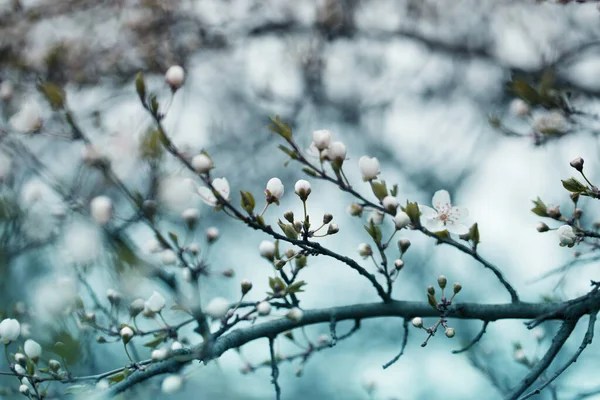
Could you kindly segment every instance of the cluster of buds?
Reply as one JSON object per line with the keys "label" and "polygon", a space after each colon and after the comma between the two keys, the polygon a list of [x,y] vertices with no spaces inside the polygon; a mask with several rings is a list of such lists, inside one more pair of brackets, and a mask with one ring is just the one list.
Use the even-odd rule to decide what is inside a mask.
{"label": "cluster of buds", "polygon": [[332,135],[330,131],[326,130],[317,130],[312,133],[313,141],[311,147],[317,148],[321,162],[326,161],[330,162],[334,171],[338,171],[341,169],[342,165],[346,158],[347,150],[343,142],[336,141],[332,141]]}
{"label": "cluster of buds", "polygon": [[450,307],[454,298],[462,289],[461,283],[456,282],[453,286],[453,296],[448,300],[445,295],[445,290],[447,286],[447,278],[442,275],[437,278],[438,285],[441,290],[441,299],[439,303],[435,296],[435,289],[432,285],[427,288],[427,296],[429,305],[441,314],[437,322],[432,327],[425,327],[422,318],[420,317],[413,318],[412,323],[415,328],[423,329],[429,334],[422,344],[422,348],[426,346],[430,338],[435,335],[436,331],[440,326],[444,328],[445,334],[449,339],[455,336],[455,329],[448,326],[447,320],[446,318]]}

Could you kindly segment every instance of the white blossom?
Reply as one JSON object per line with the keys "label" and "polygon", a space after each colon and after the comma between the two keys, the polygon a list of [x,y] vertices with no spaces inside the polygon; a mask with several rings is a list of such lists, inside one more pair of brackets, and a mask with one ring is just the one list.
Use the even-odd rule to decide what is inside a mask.
{"label": "white blossom", "polygon": [[42,126],[42,121],[39,106],[34,101],[27,101],[20,110],[9,119],[9,123],[13,129],[21,133],[33,133],[39,131]]}
{"label": "white blossom", "polygon": [[151,352],[151,357],[152,361],[156,362],[158,361],[162,361],[167,358],[168,353],[167,349],[163,348],[159,349],[156,349]]}
{"label": "white blossom", "polygon": [[311,186],[309,182],[305,180],[298,180],[295,185],[295,192],[302,200],[306,200],[306,198],[310,195],[311,191]]}
{"label": "white blossom", "polygon": [[175,252],[169,249],[163,250],[160,255],[162,263],[166,265],[171,265],[176,263],[177,259]]}
{"label": "white blossom", "polygon": [[[230,187],[228,182],[226,178],[217,178],[212,181],[212,185],[217,193],[221,196],[224,201],[229,202],[230,200]],[[217,198],[211,189],[207,187],[198,187],[197,191],[203,201],[207,204],[211,206],[216,206],[218,202]]]}
{"label": "white blossom", "polygon": [[145,304],[148,309],[155,313],[157,313],[161,312],[163,308],[164,308],[166,303],[165,299],[161,294],[156,291],[154,291],[152,295],[150,297],[146,302]]}
{"label": "white blossom", "polygon": [[358,247],[358,254],[364,258],[366,258],[372,255],[372,249],[370,245],[366,243],[360,243]]}
{"label": "white blossom", "polygon": [[9,342],[14,341],[20,336],[20,324],[16,319],[12,319],[8,318],[3,320],[0,324],[0,337],[3,343],[6,344],[11,343]]}
{"label": "white blossom", "polygon": [[262,316],[265,316],[270,314],[272,308],[269,302],[265,301],[261,301],[263,302],[258,303],[256,307],[257,307],[257,313]]}
{"label": "white blossom", "polygon": [[133,331],[130,327],[126,326],[120,330],[120,335],[124,342],[126,343],[134,336],[134,332]]}
{"label": "white blossom", "polygon": [[300,309],[296,307],[292,308],[292,310],[291,308],[285,316],[293,322],[297,323],[301,321],[303,317],[303,311]]}
{"label": "white blossom", "polygon": [[362,156],[359,160],[359,167],[362,177],[364,181],[369,181],[375,179],[380,173],[380,168],[378,159],[374,157],[372,158],[366,156]]}
{"label": "white blossom", "polygon": [[396,213],[396,214],[394,218],[394,222],[397,230],[402,229],[407,227],[410,223],[410,217],[404,212],[400,210]]}
{"label": "white blossom", "polygon": [[573,228],[569,225],[563,225],[557,229],[557,233],[559,237],[560,245],[563,246],[573,245],[574,244],[577,237],[573,230]]}
{"label": "white blossom", "polygon": [[24,367],[18,364],[17,363],[14,367],[16,373],[22,375],[26,375],[27,373],[27,372]]}
{"label": "white blossom", "polygon": [[174,66],[169,67],[165,74],[165,80],[170,87],[174,90],[178,89],[183,85],[185,78],[185,71],[181,66],[177,65],[172,65]]}
{"label": "white blossom", "polygon": [[213,167],[214,169],[214,164],[212,160],[208,155],[204,154],[198,154],[192,158],[191,164],[195,171],[200,174],[204,174],[209,172]]}
{"label": "white blossom", "polygon": [[284,186],[279,178],[273,177],[268,181],[266,186],[265,195],[267,199],[267,202],[272,203],[276,203],[280,200],[284,193]]}
{"label": "white blossom", "polygon": [[210,227],[206,229],[206,236],[209,243],[211,243],[217,240],[220,234],[219,229],[215,227]]}
{"label": "white blossom", "polygon": [[196,222],[199,218],[199,212],[197,208],[189,208],[184,210],[181,214],[182,219],[184,219],[188,224],[192,224]]}
{"label": "white blossom", "polygon": [[93,219],[99,224],[104,225],[108,223],[112,217],[113,213],[113,205],[112,201],[109,197],[105,196],[98,196],[91,200],[90,205],[91,214]]}
{"label": "white blossom", "polygon": [[455,329],[450,327],[445,329],[445,335],[449,338],[453,338],[455,335]]}
{"label": "white blossom", "polygon": [[517,98],[512,100],[510,104],[510,110],[512,114],[518,117],[523,117],[529,114],[531,110],[529,106],[524,100]]}
{"label": "white blossom", "polygon": [[25,396],[29,397],[30,391],[29,387],[27,385],[23,384],[22,383],[19,387],[19,392]]}
{"label": "white blossom", "polygon": [[330,144],[328,150],[328,156],[329,160],[336,162],[341,163],[345,160],[347,152],[346,146],[341,142],[337,141]]}
{"label": "white blossom", "polygon": [[171,345],[171,349],[172,351],[176,351],[182,349],[183,349],[183,347],[182,343],[178,341],[174,341]]}
{"label": "white blossom", "polygon": [[273,260],[274,257],[276,252],[276,246],[274,242],[268,240],[264,240],[260,243],[259,247],[259,251],[261,256],[270,260]]}
{"label": "white blossom", "polygon": [[449,193],[445,190],[438,190],[434,195],[432,199],[433,208],[419,204],[419,210],[421,213],[421,218],[425,220],[424,226],[430,231],[435,232],[446,230],[451,233],[460,234],[465,234],[469,232],[469,227],[462,222],[468,215],[468,209],[452,206]]}
{"label": "white blossom", "polygon": [[423,326],[423,321],[421,317],[414,317],[412,321],[413,326],[417,328],[422,328]]}
{"label": "white blossom", "polygon": [[162,392],[167,394],[174,393],[178,391],[182,388],[183,384],[183,378],[179,375],[168,375],[162,382],[161,386]]}
{"label": "white blossom", "polygon": [[331,132],[327,130],[315,130],[317,131],[313,131],[312,136],[313,142],[315,146],[318,150],[322,150],[326,149],[330,146],[331,140]]}
{"label": "white blossom", "polygon": [[222,297],[216,297],[211,300],[205,308],[205,313],[215,319],[221,319],[226,315],[229,310],[230,306],[230,302],[226,299]]}
{"label": "white blossom", "polygon": [[42,352],[42,348],[36,341],[29,339],[25,341],[24,346],[24,350],[26,355],[31,359],[35,361],[39,358]]}
{"label": "white blossom", "polygon": [[564,131],[566,127],[567,121],[563,114],[558,111],[550,111],[545,113],[534,115],[534,128],[536,132],[543,133],[553,133],[560,132]]}
{"label": "white blossom", "polygon": [[382,201],[382,205],[384,209],[391,212],[395,212],[398,206],[399,206],[399,202],[398,201],[394,196],[389,195],[385,197],[384,197]]}

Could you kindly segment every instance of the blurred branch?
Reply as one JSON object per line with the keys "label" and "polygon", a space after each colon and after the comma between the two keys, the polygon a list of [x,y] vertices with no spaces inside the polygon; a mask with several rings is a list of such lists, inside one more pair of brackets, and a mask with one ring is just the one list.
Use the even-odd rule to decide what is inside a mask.
{"label": "blurred branch", "polygon": [[489,321],[484,321],[483,325],[480,331],[475,337],[468,345],[461,349],[455,350],[452,351],[453,354],[458,354],[467,351],[475,345],[482,338],[486,331],[486,329],[489,323]]}

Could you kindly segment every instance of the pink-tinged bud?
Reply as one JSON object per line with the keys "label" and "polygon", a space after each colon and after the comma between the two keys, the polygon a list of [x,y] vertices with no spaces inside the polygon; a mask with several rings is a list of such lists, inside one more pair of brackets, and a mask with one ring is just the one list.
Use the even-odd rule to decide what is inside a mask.
{"label": "pink-tinged bud", "polygon": [[400,259],[396,259],[394,262],[394,266],[397,271],[400,271],[404,266],[404,261]]}
{"label": "pink-tinged bud", "polygon": [[580,157],[577,157],[577,158],[573,160],[570,162],[570,166],[577,170],[577,171],[582,172],[584,163],[584,159]]}
{"label": "pink-tinged bud", "polygon": [[455,335],[455,329],[453,328],[446,328],[445,331],[445,335],[449,338],[453,338]]}
{"label": "pink-tinged bud", "polygon": [[540,222],[536,227],[537,231],[541,233],[549,231],[550,227],[549,229],[548,225],[542,222]]}
{"label": "pink-tinged bud", "polygon": [[169,67],[165,75],[165,79],[166,83],[170,86],[173,91],[175,91],[180,88],[183,84],[185,79],[185,71],[181,66],[177,65],[172,65],[174,66]]}

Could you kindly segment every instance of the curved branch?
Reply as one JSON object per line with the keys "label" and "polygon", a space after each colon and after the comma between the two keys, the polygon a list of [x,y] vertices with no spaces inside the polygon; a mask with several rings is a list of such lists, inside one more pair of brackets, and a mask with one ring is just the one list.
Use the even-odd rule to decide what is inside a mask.
{"label": "curved branch", "polygon": [[483,325],[480,331],[476,336],[468,345],[461,349],[455,350],[452,351],[453,354],[458,354],[467,351],[471,348],[482,338],[486,331],[486,329],[489,323],[489,321],[484,321]]}

